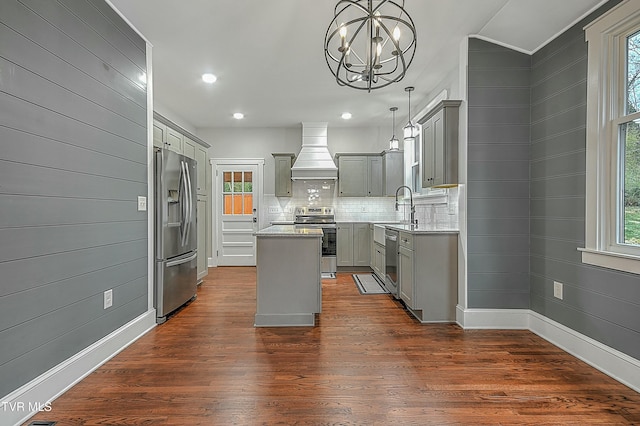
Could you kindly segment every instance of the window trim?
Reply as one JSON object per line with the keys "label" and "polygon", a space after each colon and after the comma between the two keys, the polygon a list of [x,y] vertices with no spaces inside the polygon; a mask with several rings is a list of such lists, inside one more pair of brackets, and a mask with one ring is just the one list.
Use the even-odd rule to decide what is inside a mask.
{"label": "window trim", "polygon": [[617,243],[617,194],[618,174],[616,165],[618,160],[618,123],[622,115],[619,111],[620,79],[626,79],[619,68],[620,63],[626,55],[621,56],[623,40],[640,27],[640,0],[625,0],[601,16],[585,27],[585,36],[588,46],[586,141],[586,183],[585,206],[585,248],[580,248],[583,263],[640,274],[640,248],[632,250]]}

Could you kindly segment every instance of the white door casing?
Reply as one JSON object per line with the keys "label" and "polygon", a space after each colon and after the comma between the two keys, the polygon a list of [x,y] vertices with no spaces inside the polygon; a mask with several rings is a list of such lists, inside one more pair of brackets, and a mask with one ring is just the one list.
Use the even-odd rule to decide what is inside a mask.
{"label": "white door casing", "polygon": [[215,234],[213,240],[215,244],[213,255],[214,266],[256,266],[256,246],[254,232],[258,230],[260,207],[262,200],[262,183],[264,163],[264,159],[211,159],[213,170],[212,176],[213,196],[213,227]]}

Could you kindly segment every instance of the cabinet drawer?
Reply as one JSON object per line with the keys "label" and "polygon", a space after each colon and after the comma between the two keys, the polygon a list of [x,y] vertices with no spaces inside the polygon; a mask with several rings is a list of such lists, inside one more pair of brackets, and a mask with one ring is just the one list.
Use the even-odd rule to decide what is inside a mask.
{"label": "cabinet drawer", "polygon": [[413,250],[414,244],[414,239],[413,235],[408,233],[402,232],[400,232],[399,237],[400,240],[399,244],[401,247],[405,247],[409,249],[409,250]]}

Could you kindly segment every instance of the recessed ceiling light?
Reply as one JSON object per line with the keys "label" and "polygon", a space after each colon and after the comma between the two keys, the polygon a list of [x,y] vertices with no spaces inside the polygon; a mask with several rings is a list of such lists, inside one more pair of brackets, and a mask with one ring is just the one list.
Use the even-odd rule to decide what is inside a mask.
{"label": "recessed ceiling light", "polygon": [[343,114],[342,112],[341,118],[347,120],[352,118],[352,114],[348,112],[344,112]]}
{"label": "recessed ceiling light", "polygon": [[217,78],[214,74],[208,73],[206,73],[202,75],[202,80],[207,83],[211,84],[215,82],[217,79]]}
{"label": "recessed ceiling light", "polygon": [[237,112],[233,114],[233,118],[237,119],[238,120],[242,119],[244,118],[244,114],[239,112]]}

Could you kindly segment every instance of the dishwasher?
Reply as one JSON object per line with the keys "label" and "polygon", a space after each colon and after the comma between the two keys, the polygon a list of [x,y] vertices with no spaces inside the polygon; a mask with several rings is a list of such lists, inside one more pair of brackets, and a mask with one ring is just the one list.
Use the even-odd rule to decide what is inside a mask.
{"label": "dishwasher", "polygon": [[399,250],[398,243],[399,231],[398,231],[387,228],[385,230],[385,283],[384,283],[386,290],[397,299],[399,298],[398,283],[398,270]]}

